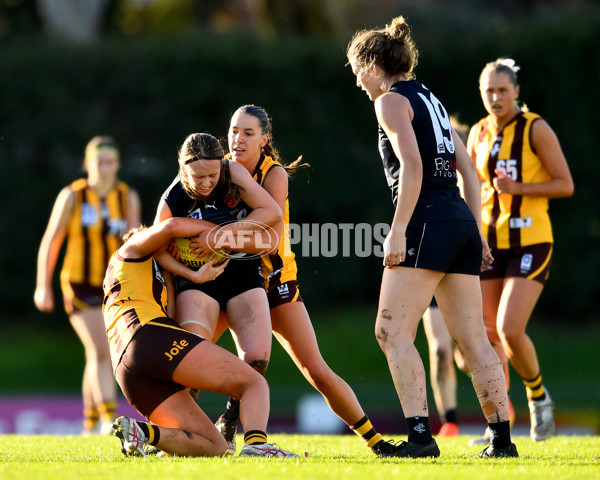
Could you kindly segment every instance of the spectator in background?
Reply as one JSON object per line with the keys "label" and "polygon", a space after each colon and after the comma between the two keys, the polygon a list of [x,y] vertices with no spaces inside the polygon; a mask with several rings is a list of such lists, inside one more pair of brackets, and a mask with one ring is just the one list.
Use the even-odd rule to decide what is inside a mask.
{"label": "spectator in background", "polygon": [[64,306],[71,324],[84,346],[86,360],[83,378],[83,433],[110,433],[116,410],[116,388],[112,373],[101,308],[103,299],[102,284],[108,260],[121,244],[121,235],[131,227],[140,224],[141,208],[138,193],[116,178],[120,163],[119,151],[113,138],[106,136],[98,136],[91,139],[85,149],[84,167],[87,177],[75,181],[60,192],[55,202],[47,228],[42,239],[38,255],[36,288],[34,296],[35,305],[41,312],[51,312],[55,306],[52,279],[63,242],[67,237],[67,246],[60,277]]}
{"label": "spectator in background", "polygon": [[541,441],[551,437],[555,430],[552,400],[542,381],[542,376],[534,344],[526,332],[528,322],[549,274],[553,247],[553,238],[548,209],[548,199],[573,195],[574,187],[568,166],[557,137],[546,121],[517,103],[520,91],[516,74],[519,69],[512,59],[499,59],[484,66],[479,81],[480,93],[488,115],[472,127],[468,141],[468,151],[475,162],[482,184],[482,230],[492,250],[495,259],[492,268],[481,275],[484,319],[489,339],[505,366],[505,374],[508,380],[508,359],[524,381],[529,403],[532,441]]}
{"label": "spectator in background", "polygon": [[[472,373],[472,381],[485,417],[492,432],[490,443],[478,457],[518,457],[518,452],[511,440],[505,377],[500,361],[487,339],[483,324],[479,274],[481,269],[488,268],[493,260],[480,230],[480,191],[475,167],[459,137],[452,129],[446,109],[426,87],[414,80],[413,70],[417,60],[417,51],[410,34],[410,28],[403,17],[397,17],[383,29],[356,32],[348,47],[347,56],[358,85],[373,102],[379,126],[379,149],[395,207],[392,225],[384,243],[384,268],[375,330],[377,339],[386,357],[408,426],[408,440],[395,456],[410,457],[438,457],[440,451],[430,432],[424,367],[414,342],[418,325],[434,294],[450,333],[461,350]],[[456,175],[457,170],[462,175],[464,199],[460,196]]]}

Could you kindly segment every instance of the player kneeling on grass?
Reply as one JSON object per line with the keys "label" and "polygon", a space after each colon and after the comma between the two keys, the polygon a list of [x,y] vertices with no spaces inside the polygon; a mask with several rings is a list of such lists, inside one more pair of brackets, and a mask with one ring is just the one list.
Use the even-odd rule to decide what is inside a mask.
{"label": "player kneeling on grass", "polygon": [[[202,221],[189,218],[170,218],[149,228],[134,230],[126,235],[126,241],[110,260],[105,279],[103,311],[115,376],[126,398],[150,423],[138,421],[127,417],[119,417],[113,425],[114,433],[121,441],[123,453],[128,456],[146,456],[152,445],[169,454],[184,456],[223,456],[228,450],[226,442],[211,420],[194,401],[186,387],[218,393],[240,399],[241,420],[245,433],[245,444],[239,456],[294,457],[299,456],[268,443],[266,430],[269,413],[269,390],[266,380],[250,366],[231,353],[197,335],[182,329],[167,314],[166,304],[167,292],[164,280],[152,255],[166,248],[173,238],[198,235],[206,228]],[[199,283],[213,280],[222,273],[227,262],[214,266],[211,259],[196,271],[189,269],[189,279]]]}

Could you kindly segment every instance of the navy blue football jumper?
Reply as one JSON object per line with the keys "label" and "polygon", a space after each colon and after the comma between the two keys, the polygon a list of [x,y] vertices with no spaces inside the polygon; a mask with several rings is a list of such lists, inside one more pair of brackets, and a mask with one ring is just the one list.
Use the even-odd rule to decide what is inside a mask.
{"label": "navy blue football jumper", "polygon": [[[481,263],[482,246],[475,218],[461,195],[457,183],[456,155],[449,114],[438,99],[423,85],[415,81],[399,81],[391,87],[390,92],[402,95],[408,99],[414,113],[412,124],[417,141],[423,169],[420,193],[406,231],[406,258],[399,266],[428,269],[449,273],[479,275]],[[379,148],[387,181],[392,193],[393,204],[397,207],[400,163],[383,128],[379,125]]]}
{"label": "navy blue football jumper", "polygon": [[[423,167],[421,191],[409,225],[418,225],[429,222],[456,220],[474,220],[471,212],[461,196],[457,183],[456,159],[449,114],[444,107],[434,95],[421,83],[414,81],[400,81],[393,85],[389,91],[402,95],[408,99],[414,112],[412,124],[417,140]],[[392,191],[392,199],[396,207],[398,194],[398,175],[400,164],[383,129],[379,124],[379,148],[388,184]]]}
{"label": "navy blue football jumper", "polygon": [[[209,197],[205,200],[196,200],[190,197],[183,188],[178,175],[165,192],[162,197],[171,210],[171,214],[175,217],[185,217],[202,219],[220,225],[224,225],[244,219],[252,210],[248,205],[241,200],[235,202],[224,190],[219,182]],[[236,254],[236,258],[231,258],[223,273],[214,280],[197,284],[177,275],[173,276],[176,294],[192,289],[202,291],[219,302],[221,310],[225,311],[228,300],[248,290],[255,288],[264,288],[264,282],[260,272],[260,255],[242,255]]]}

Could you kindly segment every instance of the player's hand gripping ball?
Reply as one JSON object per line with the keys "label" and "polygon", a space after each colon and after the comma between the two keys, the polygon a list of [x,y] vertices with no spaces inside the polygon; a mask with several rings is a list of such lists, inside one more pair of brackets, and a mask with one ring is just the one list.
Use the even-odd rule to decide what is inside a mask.
{"label": "player's hand gripping ball", "polygon": [[[201,258],[195,256],[190,249],[191,238],[187,237],[178,237],[173,239],[173,241],[176,247],[180,262],[187,266],[195,268],[200,267],[210,259],[211,255],[207,255]],[[226,249],[222,248],[216,252],[215,251],[216,258],[213,265],[217,265],[223,262],[226,258]]]}

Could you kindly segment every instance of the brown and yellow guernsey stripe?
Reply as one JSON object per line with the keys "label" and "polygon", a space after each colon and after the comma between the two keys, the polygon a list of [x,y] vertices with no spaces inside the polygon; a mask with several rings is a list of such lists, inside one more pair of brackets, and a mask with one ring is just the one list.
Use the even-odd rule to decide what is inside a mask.
{"label": "brown and yellow guernsey stripe", "polygon": [[68,228],[68,236],[66,253],[61,272],[61,281],[63,285],[68,283],[85,284],[97,287],[101,287],[110,256],[122,245],[120,236],[127,228],[127,223],[129,188],[125,183],[119,181],[105,197],[101,197],[88,184],[86,179],[80,179],[70,184],[75,194],[75,206]]}
{"label": "brown and yellow guernsey stripe", "polygon": [[[281,241],[277,252],[267,255],[261,256],[261,268],[262,274],[265,280],[265,289],[270,290],[284,283],[297,279],[297,266],[295,260],[295,256],[291,249],[289,233],[289,199],[286,200],[284,215],[284,223]],[[257,165],[253,174],[254,179],[262,186],[270,171],[281,164],[270,157],[262,155]]]}
{"label": "brown and yellow guernsey stripe", "polygon": [[[513,140],[511,144],[511,154],[510,158],[517,160],[515,169],[517,176],[516,181],[521,182],[523,181],[523,174],[522,170],[523,160],[523,146],[524,134],[527,123],[526,119],[522,116],[518,116],[514,127]],[[518,195],[516,196],[512,196],[511,209],[511,217],[520,217],[523,196]],[[509,238],[510,246],[517,246],[521,245],[521,228],[513,228],[509,230]]]}
{"label": "brown and yellow guernsey stripe", "polygon": [[162,277],[152,256],[147,256],[140,259],[126,259],[120,256],[117,251],[110,260],[103,287],[105,296],[102,308],[113,365],[115,369],[125,349],[136,331],[143,326],[160,317],[166,317],[167,293]]}
{"label": "brown and yellow guernsey stripe", "polygon": [[517,182],[530,183],[540,183],[550,180],[549,175],[542,165],[531,144],[531,129],[534,122],[539,119],[539,115],[529,112],[521,112],[498,132],[488,116],[477,124],[475,152],[477,169],[482,180],[482,214],[483,232],[491,248],[504,249],[541,243],[553,242],[552,230],[548,213],[548,198],[505,194],[498,194],[493,187],[493,180],[496,176],[495,170],[499,170]]}

